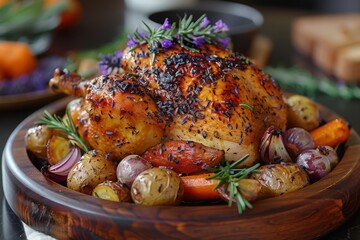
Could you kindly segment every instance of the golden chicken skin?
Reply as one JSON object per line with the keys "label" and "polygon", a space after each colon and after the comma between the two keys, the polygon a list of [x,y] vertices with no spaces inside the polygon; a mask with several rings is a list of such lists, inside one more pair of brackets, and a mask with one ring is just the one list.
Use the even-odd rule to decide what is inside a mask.
{"label": "golden chicken skin", "polygon": [[266,74],[244,56],[211,44],[205,44],[197,51],[193,51],[183,48],[178,44],[168,50],[156,53],[155,58],[151,59],[151,52],[145,43],[131,50],[125,50],[122,62],[122,67],[125,72],[131,72],[140,76],[140,84],[148,91],[155,101],[159,110],[167,117],[166,132],[166,137],[170,139],[178,139],[195,141],[210,147],[225,150],[225,159],[229,161],[235,161],[249,153],[249,158],[241,164],[244,166],[250,166],[257,162],[259,157],[258,150],[261,137],[267,128],[272,125],[284,130],[286,125],[286,113],[285,104],[279,86]]}
{"label": "golden chicken skin", "polygon": [[[85,123],[86,129],[86,140],[92,148],[104,151],[110,154],[113,158],[121,160],[124,157],[130,154],[141,154],[151,147],[161,142],[164,134],[164,121],[160,116],[157,106],[151,96],[148,95],[143,87],[139,85],[137,76],[126,74],[105,75],[97,77],[91,80],[82,80],[76,74],[57,69],[49,84],[52,89],[56,91],[61,91],[71,95],[83,97],[82,105],[75,104],[70,108],[72,117],[75,124],[79,126],[79,119]],[[77,114],[74,112],[78,109],[81,113]],[[83,118],[78,118],[80,114]],[[84,136],[83,131],[80,135]],[[82,113],[85,110],[87,114]],[[85,118],[88,114],[88,120]]]}

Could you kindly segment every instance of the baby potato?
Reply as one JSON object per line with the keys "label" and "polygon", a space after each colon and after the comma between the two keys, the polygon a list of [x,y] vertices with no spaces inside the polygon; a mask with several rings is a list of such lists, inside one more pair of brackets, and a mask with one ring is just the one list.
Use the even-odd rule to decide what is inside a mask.
{"label": "baby potato", "polygon": [[259,193],[259,198],[267,198],[272,197],[279,196],[286,193],[295,191],[309,185],[309,178],[307,174],[303,168],[297,164],[293,163],[288,164],[276,164],[264,165],[259,168],[259,172],[251,174],[250,178],[258,180],[262,186]]}
{"label": "baby potato", "polygon": [[104,182],[99,184],[93,189],[92,196],[103,199],[118,202],[132,202],[130,191],[125,185],[119,182],[107,181]]}
{"label": "baby potato", "polygon": [[110,159],[108,155],[104,152],[96,150],[91,150],[83,155],[80,160],[80,161],[75,164],[70,171],[67,178],[67,187],[73,190],[90,195],[92,194],[94,188],[99,184],[107,180],[110,181],[117,181],[116,172],[116,166],[114,162]]}
{"label": "baby potato", "polygon": [[47,160],[47,144],[52,135],[53,131],[45,125],[39,125],[29,128],[25,136],[26,149],[31,153],[37,158],[44,160]]}
{"label": "baby potato", "polygon": [[297,127],[302,128],[308,131],[310,131],[318,127],[320,123],[320,113],[316,103],[309,98],[304,96],[298,95],[293,95],[287,98],[286,102],[288,106],[287,111],[288,128]]}
{"label": "baby potato", "polygon": [[131,194],[133,201],[137,204],[156,206],[163,205],[178,205],[181,201],[183,197],[183,192],[184,192],[181,178],[178,175],[175,171],[169,169],[163,168],[153,168],[146,170],[139,174],[134,181],[131,188]]}

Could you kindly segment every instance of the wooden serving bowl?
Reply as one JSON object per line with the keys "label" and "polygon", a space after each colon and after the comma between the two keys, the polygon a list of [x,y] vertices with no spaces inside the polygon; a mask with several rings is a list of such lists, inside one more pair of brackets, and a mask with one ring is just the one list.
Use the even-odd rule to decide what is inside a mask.
{"label": "wooden serving bowl", "polygon": [[[291,239],[301,236],[301,240],[317,238],[326,234],[343,224],[358,209],[360,201],[360,140],[358,135],[353,129],[346,147],[345,153],[341,161],[332,172],[319,181],[303,189],[274,198],[257,201],[253,203],[253,209],[249,209],[239,216],[234,205],[231,209],[227,205],[195,206],[181,206],[171,207],[167,206],[151,207],[125,203],[118,203],[99,199],[70,190],[44,177],[29,159],[25,148],[24,137],[28,128],[32,126],[44,109],[52,113],[62,111],[65,107],[70,98],[61,100],[42,109],[25,119],[14,131],[8,141],[3,156],[3,168],[2,172],[4,193],[8,203],[21,220],[34,229],[59,239],[232,239]],[[322,116],[328,121],[338,116],[320,105]]]}

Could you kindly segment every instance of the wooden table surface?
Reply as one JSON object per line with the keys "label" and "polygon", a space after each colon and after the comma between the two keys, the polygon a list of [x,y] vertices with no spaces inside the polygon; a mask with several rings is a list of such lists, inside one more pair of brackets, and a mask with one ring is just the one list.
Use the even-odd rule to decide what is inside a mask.
{"label": "wooden table surface", "polygon": [[[109,0],[101,2],[94,0],[83,0],[84,14],[80,24],[74,29],[68,32],[56,33],[54,42],[52,48],[59,52],[72,50],[98,48],[103,44],[111,41],[114,37],[123,32],[125,23],[129,24],[126,17],[132,14],[126,9],[123,2],[119,0]],[[294,64],[296,54],[291,44],[290,31],[291,23],[294,18],[305,15],[316,14],[316,12],[310,11],[257,5],[255,6],[264,16],[264,24],[259,32],[270,38],[273,44],[271,56],[268,63],[269,66],[278,66],[276,65],[290,66]],[[358,133],[360,132],[360,100],[354,100],[347,101],[323,96],[316,96],[315,100],[334,111],[345,118]],[[17,125],[29,115],[40,107],[35,105],[24,109],[18,109],[0,110],[0,150],[2,151],[8,138]],[[0,194],[0,198],[2,202],[2,208],[0,208],[1,225],[0,230],[0,239],[27,239],[20,221],[8,206],[3,196],[3,192],[1,188]],[[347,222],[342,226],[323,239],[360,239],[360,212],[358,212]]]}

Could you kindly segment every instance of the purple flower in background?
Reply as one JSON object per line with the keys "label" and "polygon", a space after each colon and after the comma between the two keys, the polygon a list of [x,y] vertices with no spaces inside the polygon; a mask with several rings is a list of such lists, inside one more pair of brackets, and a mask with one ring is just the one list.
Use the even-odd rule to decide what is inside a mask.
{"label": "purple flower in background", "polygon": [[67,62],[67,58],[60,57],[56,56],[46,56],[48,57],[41,58],[38,62],[37,68],[33,71],[27,74],[22,75],[14,79],[3,79],[0,83],[0,95],[9,95],[37,91],[47,89],[49,80],[53,76],[54,70],[58,67],[65,67]]}
{"label": "purple flower in background", "polygon": [[162,41],[161,44],[162,48],[167,49],[171,48],[173,44],[172,41],[166,39]]}
{"label": "purple flower in background", "polygon": [[118,73],[121,67],[121,63],[123,55],[124,54],[120,51],[115,51],[114,54],[102,55],[100,54],[99,58],[100,56],[99,68],[102,74],[107,75],[105,74],[110,74],[117,70]]}
{"label": "purple flower in background", "polygon": [[129,34],[128,39],[129,39],[127,43],[127,46],[131,48],[137,45],[137,43],[135,39],[131,36]]}
{"label": "purple flower in background", "polygon": [[194,37],[196,36],[192,37],[193,41],[193,44],[198,47],[201,47],[204,43],[205,39],[204,36]]}
{"label": "purple flower in background", "polygon": [[229,29],[226,23],[224,23],[221,19],[217,21],[214,26],[214,30],[218,30],[222,32],[230,31],[229,30]]}
{"label": "purple flower in background", "polygon": [[210,21],[206,16],[202,21],[200,25],[200,28],[206,28],[210,23]]}
{"label": "purple flower in background", "polygon": [[170,30],[172,26],[171,25],[169,22],[168,18],[166,18],[162,26],[161,25],[161,29],[166,30]]}
{"label": "purple flower in background", "polygon": [[231,40],[229,37],[225,37],[227,38],[219,38],[218,41],[221,45],[222,48],[226,49],[228,46]]}

